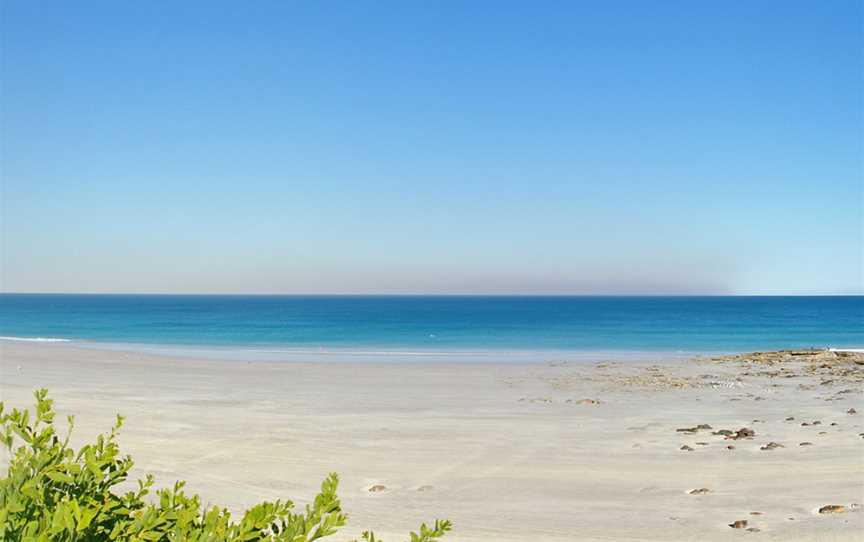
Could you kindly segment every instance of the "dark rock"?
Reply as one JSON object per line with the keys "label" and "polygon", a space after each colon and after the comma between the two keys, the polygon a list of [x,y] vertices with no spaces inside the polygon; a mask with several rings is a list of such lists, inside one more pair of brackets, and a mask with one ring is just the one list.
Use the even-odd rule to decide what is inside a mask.
{"label": "dark rock", "polygon": [[766,445],[761,447],[760,450],[772,450],[777,448],[781,448],[785,447],[781,444],[771,441],[773,442],[770,442]]}
{"label": "dark rock", "polygon": [[822,514],[841,513],[846,512],[846,507],[842,505],[826,505],[818,509],[818,513]]}
{"label": "dark rock", "polygon": [[729,439],[737,440],[743,438],[750,438],[755,437],[756,433],[753,429],[747,428],[741,428],[733,434],[725,437]]}
{"label": "dark rock", "polygon": [[687,445],[683,445],[680,449],[680,450],[685,451],[693,451],[695,450],[691,447]]}
{"label": "dark rock", "polygon": [[703,495],[708,493],[711,491],[707,488],[697,488],[699,489],[694,489],[688,492],[691,495]]}

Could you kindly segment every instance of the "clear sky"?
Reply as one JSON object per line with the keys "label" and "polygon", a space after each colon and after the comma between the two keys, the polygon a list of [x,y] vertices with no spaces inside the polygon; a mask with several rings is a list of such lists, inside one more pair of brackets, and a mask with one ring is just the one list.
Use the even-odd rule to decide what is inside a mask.
{"label": "clear sky", "polygon": [[659,2],[345,1],[271,2],[50,2],[2,0],[2,290],[36,292],[444,293],[863,293],[864,289],[862,154],[863,65],[861,1]]}

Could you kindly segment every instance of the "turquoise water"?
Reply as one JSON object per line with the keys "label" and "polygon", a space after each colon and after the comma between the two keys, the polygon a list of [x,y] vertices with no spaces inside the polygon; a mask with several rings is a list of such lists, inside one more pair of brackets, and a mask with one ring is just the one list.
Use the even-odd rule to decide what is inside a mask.
{"label": "turquoise water", "polygon": [[155,347],[316,351],[445,353],[490,351],[499,352],[560,351],[583,352],[707,352],[808,347],[864,347],[864,296],[804,297],[669,297],[397,296],[272,296],[62,295],[2,294],[0,298],[0,336],[9,339],[89,341],[100,345],[131,344],[147,348]]}

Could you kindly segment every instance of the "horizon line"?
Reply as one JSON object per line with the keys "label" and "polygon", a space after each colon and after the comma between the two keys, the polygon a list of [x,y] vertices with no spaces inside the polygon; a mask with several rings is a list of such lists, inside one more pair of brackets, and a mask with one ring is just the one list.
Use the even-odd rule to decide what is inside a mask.
{"label": "horizon line", "polygon": [[181,293],[173,292],[32,292],[18,291],[12,292],[0,291],[0,295],[46,295],[89,296],[194,296],[200,297],[211,296],[238,297],[563,297],[752,297],[864,297],[864,292],[856,293],[534,293],[530,292],[516,293],[356,293],[292,293],[194,292]]}

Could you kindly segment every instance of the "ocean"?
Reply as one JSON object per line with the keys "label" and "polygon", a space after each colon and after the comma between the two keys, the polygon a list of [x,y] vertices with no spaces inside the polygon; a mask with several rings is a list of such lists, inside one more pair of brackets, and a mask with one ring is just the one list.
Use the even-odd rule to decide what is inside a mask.
{"label": "ocean", "polygon": [[506,355],[537,357],[535,353],[614,353],[656,352],[705,353],[812,347],[864,348],[864,296],[779,297],[601,296],[325,296],[0,294],[0,335],[4,340],[65,341],[85,343],[92,346],[194,354],[217,353],[227,358],[248,356],[277,359],[281,356],[336,353],[367,358],[429,356],[446,359],[487,355],[497,358]]}

